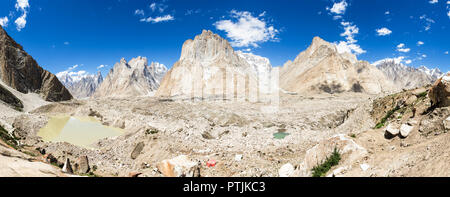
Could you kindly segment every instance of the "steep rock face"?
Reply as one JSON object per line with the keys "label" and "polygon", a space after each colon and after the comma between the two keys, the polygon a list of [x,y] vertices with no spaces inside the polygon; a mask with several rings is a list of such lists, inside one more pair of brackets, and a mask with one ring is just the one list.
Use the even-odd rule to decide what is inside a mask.
{"label": "steep rock face", "polygon": [[389,82],[382,72],[375,67],[364,61],[358,61],[354,55],[350,54],[341,54],[337,52],[336,46],[323,40],[316,36],[308,49],[300,53],[294,61],[289,61],[282,67],[280,78],[280,84],[281,88],[287,91],[296,92],[302,94],[309,94],[328,93],[332,94],[346,92],[360,92],[372,94],[377,94],[385,91],[389,91],[393,90],[393,84]]}
{"label": "steep rock face", "polygon": [[439,70],[434,70],[436,69],[431,70],[425,67],[418,69],[412,67],[406,66],[400,63],[396,63],[393,61],[385,61],[375,66],[385,74],[387,78],[394,82],[395,86],[401,89],[411,89],[424,86],[430,84],[434,83],[442,74]]}
{"label": "steep rock face", "polygon": [[150,95],[159,88],[159,79],[164,75],[167,68],[163,65],[156,63],[152,63],[152,66],[148,66],[148,62],[147,58],[143,57],[137,57],[128,62],[124,58],[118,63],[115,64],[114,68],[110,71],[108,75],[105,79],[100,85],[95,92],[93,96],[96,97],[118,97],[139,96],[143,96]]}
{"label": "steep rock face", "polygon": [[24,51],[22,47],[17,43],[0,27],[0,79],[7,85],[23,93],[33,92],[38,93],[47,101],[63,101],[72,99],[72,95],[70,93],[59,81],[56,76],[40,67],[34,59]]}
{"label": "steep rock face", "polygon": [[163,79],[160,87],[157,92],[156,96],[176,96],[199,97],[206,97],[212,95],[245,95],[251,90],[255,90],[256,84],[256,76],[252,73],[253,68],[249,63],[238,55],[231,46],[228,41],[215,34],[210,31],[203,30],[202,34],[196,36],[194,40],[188,40],[183,44],[181,56],[178,62],[176,62]]}
{"label": "steep rock face", "polygon": [[82,98],[86,98],[91,96],[103,81],[103,78],[100,72],[98,72],[97,75],[88,75],[82,76],[75,78],[71,77],[68,73],[61,74],[57,74],[57,76],[63,85],[67,88],[74,97],[79,99]]}
{"label": "steep rock face", "polygon": [[23,105],[22,101],[13,94],[0,84],[0,100],[4,102],[12,107],[16,109],[23,109],[24,106]]}
{"label": "steep rock face", "polygon": [[269,93],[270,91],[269,89],[270,85],[272,66],[269,59],[267,58],[252,54],[253,53],[245,53],[241,51],[237,51],[237,53],[241,58],[245,60],[252,66],[252,70],[254,75],[257,76],[258,81],[258,85],[260,92],[265,93]]}

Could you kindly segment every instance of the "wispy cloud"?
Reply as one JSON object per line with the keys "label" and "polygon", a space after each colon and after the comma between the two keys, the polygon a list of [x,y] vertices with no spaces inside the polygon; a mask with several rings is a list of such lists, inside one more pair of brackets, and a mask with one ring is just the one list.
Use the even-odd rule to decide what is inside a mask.
{"label": "wispy cloud", "polygon": [[410,52],[410,48],[406,48],[406,45],[404,43],[400,43],[402,44],[397,45],[397,51],[405,53]]}
{"label": "wispy cloud", "polygon": [[168,15],[155,17],[154,18],[152,17],[144,18],[140,20],[142,22],[157,23],[171,21],[176,19],[171,15],[169,13]]}
{"label": "wispy cloud", "polygon": [[144,16],[145,14],[144,10],[140,9],[135,10],[135,13],[133,14],[137,15]]}
{"label": "wispy cloud", "polygon": [[97,67],[98,70],[109,66],[107,65],[102,65],[104,64],[100,65]]}
{"label": "wispy cloud", "polygon": [[225,31],[227,34],[227,36],[231,41],[232,46],[237,47],[259,47],[259,43],[262,43],[270,41],[278,41],[277,35],[279,34],[279,30],[278,30],[272,25],[268,24],[264,18],[265,14],[261,14],[256,17],[251,13],[247,11],[239,11],[233,10],[229,13],[232,20],[221,20],[214,23],[213,25],[219,30]]}
{"label": "wispy cloud", "polygon": [[429,31],[431,29],[431,25],[435,23],[436,22],[432,19],[428,17],[426,16],[428,15],[423,14],[425,15],[420,16],[419,19],[424,23],[424,27],[425,31]]}

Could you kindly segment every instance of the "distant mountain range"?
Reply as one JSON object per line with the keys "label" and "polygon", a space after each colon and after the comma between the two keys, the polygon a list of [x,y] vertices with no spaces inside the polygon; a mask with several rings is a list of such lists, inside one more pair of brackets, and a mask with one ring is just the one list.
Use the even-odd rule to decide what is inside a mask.
{"label": "distant mountain range", "polygon": [[423,86],[434,83],[436,80],[444,75],[439,69],[428,69],[427,67],[423,66],[419,68],[410,67],[402,64],[393,60],[387,60],[383,61],[380,61],[373,64],[375,66],[385,74],[389,80],[393,81],[396,87],[400,89],[410,89]]}
{"label": "distant mountain range", "polygon": [[103,78],[100,72],[97,73],[97,75],[91,75],[87,74],[83,75],[72,76],[67,72],[63,72],[56,74],[59,79],[63,84],[71,93],[74,97],[79,99],[83,98],[87,98],[91,96],[95,91],[99,85],[103,82]]}

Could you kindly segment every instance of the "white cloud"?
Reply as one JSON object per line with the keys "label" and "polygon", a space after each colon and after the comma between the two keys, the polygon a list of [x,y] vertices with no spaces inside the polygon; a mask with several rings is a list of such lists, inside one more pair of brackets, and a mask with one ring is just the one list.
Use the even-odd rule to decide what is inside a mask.
{"label": "white cloud", "polygon": [[144,10],[138,9],[136,10],[135,11],[135,15],[139,15],[144,16],[145,14]]}
{"label": "white cloud", "polygon": [[231,20],[223,20],[215,22],[213,25],[219,30],[225,31],[227,33],[227,37],[232,40],[231,41],[232,46],[237,47],[258,47],[258,43],[263,43],[269,41],[278,41],[277,34],[280,32],[272,26],[267,24],[265,20],[261,17],[255,17],[249,12],[245,11],[239,12],[232,9],[230,17],[236,20],[235,22]]}
{"label": "white cloud", "polygon": [[421,41],[418,41],[417,44],[419,46],[423,45],[425,43]]}
{"label": "white cloud", "polygon": [[15,5],[16,10],[22,9],[20,10],[24,11],[28,8],[30,7],[28,0],[17,0],[16,4]]}
{"label": "white cloud", "polygon": [[339,53],[349,53],[358,55],[361,54],[365,53],[366,51],[361,48],[357,43],[357,40],[355,39],[355,35],[359,33],[359,28],[355,25],[351,24],[353,23],[343,21],[341,24],[344,28],[344,32],[340,34],[340,36],[345,37],[346,41],[340,41],[337,43],[333,43],[335,44],[337,48]]}
{"label": "white cloud", "polygon": [[65,44],[63,45],[67,45],[71,44],[67,41],[63,43]]}
{"label": "white cloud", "polygon": [[434,4],[438,3],[438,0],[430,0],[429,2],[430,4]]}
{"label": "white cloud", "polygon": [[30,7],[29,2],[28,0],[17,0],[16,4],[15,5],[16,10],[19,11],[19,10],[22,11],[22,15],[18,18],[15,21],[16,27],[18,31],[20,31],[24,28],[25,28],[27,21],[26,22],[27,13],[27,9]]}
{"label": "white cloud", "polygon": [[16,19],[15,22],[17,30],[20,31],[24,28],[25,28],[27,21],[26,22],[27,13],[25,12],[24,11],[23,15]]}
{"label": "white cloud", "polygon": [[392,33],[392,31],[385,27],[381,28],[376,30],[378,36],[384,36],[388,35]]}
{"label": "white cloud", "polygon": [[96,68],[99,69],[101,69],[109,66],[107,65],[100,65]]}
{"label": "white cloud", "polygon": [[405,60],[406,65],[407,64],[411,64],[412,62],[412,60]]}
{"label": "white cloud", "polygon": [[171,21],[176,19],[171,15],[169,13],[168,15],[155,17],[154,18],[152,17],[145,18],[140,20],[142,22],[146,22],[157,23]]}
{"label": "white cloud", "polygon": [[0,26],[5,27],[7,27],[9,21],[8,17],[4,16],[6,17],[0,18]]}
{"label": "white cloud", "polygon": [[150,8],[153,12],[156,10],[156,3],[153,3],[149,6]]}
{"label": "white cloud", "polygon": [[410,51],[410,48],[405,48],[405,44],[404,43],[400,43],[402,44],[397,45],[397,51],[406,53]]}
{"label": "white cloud", "polygon": [[390,13],[390,11],[387,11],[386,10],[385,15],[389,15]]}
{"label": "white cloud", "polygon": [[334,3],[331,9],[329,8],[326,9],[328,10],[332,13],[339,15],[344,14],[348,5],[345,0],[342,1],[338,3]]}
{"label": "white cloud", "polygon": [[449,51],[445,51],[444,54],[448,55],[449,53]]}
{"label": "white cloud", "polygon": [[345,31],[344,32],[340,34],[340,36],[345,37],[348,41],[355,42],[354,36],[359,33],[359,28],[355,25],[349,22],[344,22],[344,21],[340,23],[344,28]]}
{"label": "white cloud", "polygon": [[358,55],[361,54],[366,53],[366,51],[364,50],[357,44],[346,41],[341,41],[337,44],[335,44],[339,53],[349,53]]}

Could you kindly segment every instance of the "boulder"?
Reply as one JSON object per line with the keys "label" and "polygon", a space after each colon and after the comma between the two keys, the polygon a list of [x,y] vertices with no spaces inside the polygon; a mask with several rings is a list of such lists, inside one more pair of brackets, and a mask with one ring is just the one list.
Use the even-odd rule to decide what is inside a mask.
{"label": "boulder", "polygon": [[90,170],[90,168],[88,158],[87,156],[80,156],[78,162],[79,169],[78,167],[79,173],[85,174],[89,172]]}
{"label": "boulder", "polygon": [[370,167],[371,166],[365,163],[363,164],[361,164],[360,167],[362,171],[367,171]]}
{"label": "boulder", "polygon": [[407,124],[402,124],[400,128],[400,135],[405,138],[408,136],[413,129],[414,127]]}
{"label": "boulder", "polygon": [[140,176],[141,175],[143,174],[139,172],[130,172],[128,176],[128,177],[132,177],[135,178]]}
{"label": "boulder", "polygon": [[435,109],[424,117],[422,119],[419,126],[419,132],[423,135],[427,136],[434,135],[439,135],[445,132],[445,128],[444,127],[445,121],[450,115],[450,107],[443,107],[441,108],[437,108]]}
{"label": "boulder", "polygon": [[412,94],[416,96],[419,96],[423,93],[429,90],[425,89],[427,88],[422,87],[420,88],[418,88],[412,91]]}
{"label": "boulder", "polygon": [[431,102],[432,106],[439,107],[445,107],[450,106],[450,73],[447,73],[445,76],[437,80],[433,85],[429,93],[429,95]]}
{"label": "boulder", "polygon": [[58,162],[58,160],[51,154],[47,154],[45,155],[44,156],[44,160],[48,163],[53,164],[57,164]]}
{"label": "boulder", "polygon": [[304,177],[313,175],[311,169],[325,161],[333,152],[335,148],[338,150],[341,155],[341,161],[339,162],[339,166],[351,165],[358,160],[362,158],[367,154],[367,150],[363,147],[358,144],[354,141],[343,134],[339,134],[328,139],[322,140],[315,146],[307,151],[302,163],[301,163],[292,176],[299,176]]}
{"label": "boulder", "polygon": [[157,167],[160,172],[166,177],[191,177],[198,176],[201,174],[199,173],[200,169],[198,163],[190,160],[187,155],[181,155],[172,159],[165,160],[157,164]]}
{"label": "boulder", "polygon": [[414,103],[417,99],[418,98],[414,95],[410,95],[412,96],[408,97],[405,103],[406,105],[410,105],[414,104]]}
{"label": "boulder", "polygon": [[279,169],[279,177],[288,177],[292,176],[295,170],[294,166],[292,164],[288,163],[284,165]]}
{"label": "boulder", "polygon": [[388,137],[394,137],[398,135],[400,131],[399,130],[399,129],[392,124],[389,124],[386,128],[385,130],[387,138]]}
{"label": "boulder", "polygon": [[63,172],[72,174],[73,172],[70,162],[69,158],[66,158],[66,160],[62,169]]}
{"label": "boulder", "polygon": [[131,154],[131,157],[133,160],[137,158],[141,153],[145,145],[143,142],[139,142],[135,147]]}
{"label": "boulder", "polygon": [[445,130],[445,131],[449,131],[450,129],[450,116],[446,118],[443,122]]}

